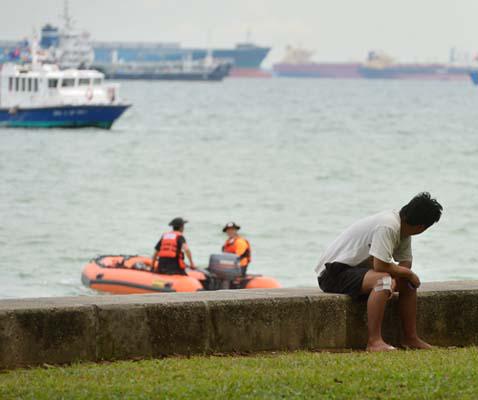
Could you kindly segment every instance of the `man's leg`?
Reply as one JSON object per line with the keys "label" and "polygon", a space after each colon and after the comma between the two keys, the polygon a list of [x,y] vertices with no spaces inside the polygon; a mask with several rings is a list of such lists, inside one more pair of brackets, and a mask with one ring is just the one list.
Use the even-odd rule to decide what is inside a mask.
{"label": "man's leg", "polygon": [[399,310],[404,336],[402,342],[402,346],[417,349],[430,349],[432,346],[420,339],[417,334],[416,324],[417,312],[417,295],[416,290],[410,287],[407,280],[403,279],[397,279],[397,288],[399,292]]}
{"label": "man's leg", "polygon": [[361,293],[365,294],[369,294],[367,305],[368,321],[368,338],[367,351],[384,351],[395,350],[395,348],[386,343],[382,337],[381,331],[384,313],[387,302],[391,295],[392,291],[390,288],[383,288],[381,283],[383,278],[389,279],[390,275],[386,273],[377,272],[373,270],[369,270],[364,277]]}

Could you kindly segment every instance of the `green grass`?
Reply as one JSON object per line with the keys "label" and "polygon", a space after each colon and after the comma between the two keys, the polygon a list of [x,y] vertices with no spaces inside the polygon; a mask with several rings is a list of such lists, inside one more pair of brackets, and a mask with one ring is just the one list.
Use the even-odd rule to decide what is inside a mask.
{"label": "green grass", "polygon": [[158,360],[133,361],[97,364],[87,363],[64,367],[25,369],[0,373],[0,399],[214,399],[418,399],[478,399],[478,348],[434,350],[426,352],[402,351],[384,354],[350,353],[318,353],[308,352],[263,354],[247,357],[236,356],[218,357],[169,358]]}

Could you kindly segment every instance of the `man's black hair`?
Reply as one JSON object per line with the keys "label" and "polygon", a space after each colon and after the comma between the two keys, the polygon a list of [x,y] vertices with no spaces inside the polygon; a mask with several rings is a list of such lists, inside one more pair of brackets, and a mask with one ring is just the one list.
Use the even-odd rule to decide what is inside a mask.
{"label": "man's black hair", "polygon": [[430,192],[422,192],[417,195],[406,205],[400,210],[400,217],[408,224],[414,226],[423,225],[428,227],[439,221],[443,208],[436,199],[431,198]]}

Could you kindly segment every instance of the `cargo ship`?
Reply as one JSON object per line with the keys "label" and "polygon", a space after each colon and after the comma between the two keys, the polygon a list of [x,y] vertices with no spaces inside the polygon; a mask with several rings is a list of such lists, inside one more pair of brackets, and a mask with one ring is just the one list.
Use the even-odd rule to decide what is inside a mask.
{"label": "cargo ship", "polygon": [[[129,42],[125,41],[111,42],[91,41],[88,32],[73,29],[73,21],[69,13],[69,3],[65,0],[63,15],[63,28],[48,24],[42,28],[40,44],[41,48],[50,52],[55,62],[63,68],[90,67],[100,69],[108,75],[108,71],[127,71],[126,75],[133,76],[129,71],[134,70],[136,75],[143,64],[148,70],[146,74],[153,75],[150,69],[163,70],[173,63],[176,77],[180,73],[178,65],[186,60],[193,60],[195,68],[209,57],[215,60],[215,64],[223,64],[220,68],[216,68],[211,76],[215,78],[224,74],[237,77],[265,77],[271,75],[261,69],[261,64],[272,48],[253,44],[248,34],[246,42],[236,44],[235,48],[201,48],[183,47],[178,43],[150,42]],[[19,51],[20,41],[0,40],[0,63],[11,61],[11,54]],[[202,75],[209,73],[208,71],[201,71]],[[186,78],[190,78],[189,73]]]}
{"label": "cargo ship", "polygon": [[370,51],[368,55],[367,60],[364,64],[359,66],[359,74],[365,78],[370,79],[396,79],[429,80],[463,80],[468,78],[469,67],[461,65],[438,63],[398,63],[386,54],[379,51]]}
{"label": "cargo ship", "polygon": [[235,48],[228,49],[224,48],[209,49],[205,48],[183,48],[179,43],[117,42],[93,42],[93,46],[95,57],[95,65],[102,69],[109,68],[116,65],[127,64],[155,63],[168,62],[179,62],[184,59],[189,58],[196,61],[205,59],[209,54],[215,60],[222,61],[233,64],[229,75],[235,77],[264,77],[268,76],[266,72],[261,69],[261,64],[270,51],[270,47],[262,47],[249,42],[236,44]]}
{"label": "cargo ship", "polygon": [[341,63],[320,63],[312,61],[313,52],[302,48],[296,48],[289,46],[286,49],[286,54],[283,60],[279,63],[274,64],[273,69],[274,75],[281,77],[306,78],[361,78],[359,71],[360,63],[349,63],[345,62]]}
{"label": "cargo ship", "polygon": [[102,65],[95,65],[97,69],[104,73],[107,79],[126,80],[158,80],[181,81],[221,81],[228,76],[232,67],[232,63],[225,61],[219,61],[207,57],[204,59],[195,60],[187,59],[176,61],[163,61],[147,63],[104,64]]}
{"label": "cargo ship", "polygon": [[[211,49],[203,48],[184,48],[177,44],[135,42],[91,42],[95,61],[88,62],[94,67],[104,68],[117,64],[131,64],[159,62],[167,61],[178,62],[190,56],[194,61],[204,59],[210,51],[214,59],[232,63],[232,68],[229,75],[235,77],[267,77],[271,74],[261,69],[261,64],[270,51],[270,47],[258,46],[252,43],[241,43],[230,49],[224,48]],[[0,40],[0,63],[8,61],[10,54],[18,49],[20,41]],[[46,29],[57,33],[57,28],[50,25],[44,27],[42,33]],[[41,40],[42,47],[49,46],[51,42],[47,40]],[[49,37],[56,44],[56,38]],[[88,52],[87,58],[91,57]]]}
{"label": "cargo ship", "polygon": [[[85,32],[78,33],[75,43],[70,40],[59,50],[60,43],[62,43],[62,33],[57,27],[50,25],[45,25],[42,30],[42,36],[40,44],[43,49],[54,49],[55,54],[60,57],[59,64],[67,63],[66,67],[90,66],[103,70],[113,69],[117,70],[129,65],[133,68],[139,64],[147,64],[172,62],[176,64],[186,59],[191,59],[195,61],[204,60],[209,54],[217,61],[233,65],[228,74],[234,77],[270,77],[269,73],[261,69],[262,62],[270,51],[270,47],[257,46],[252,43],[239,43],[232,49],[222,48],[217,49],[197,48],[184,48],[176,43],[117,42],[90,42],[90,49],[87,44],[88,36]],[[0,40],[0,63],[11,61],[12,55],[22,52],[23,41]]]}
{"label": "cargo ship", "polygon": [[370,51],[365,62],[321,63],[312,61],[313,52],[305,49],[288,47],[283,61],[274,65],[273,70],[275,75],[281,77],[345,79],[349,78],[362,79],[392,79],[415,80],[459,80],[468,79],[469,67],[455,62],[445,63],[398,63],[382,51]]}

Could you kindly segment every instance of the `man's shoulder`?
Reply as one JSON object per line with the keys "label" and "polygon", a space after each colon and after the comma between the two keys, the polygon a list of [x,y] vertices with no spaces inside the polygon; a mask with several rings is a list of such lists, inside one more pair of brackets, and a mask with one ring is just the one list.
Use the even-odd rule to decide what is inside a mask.
{"label": "man's shoulder", "polygon": [[388,228],[394,231],[400,231],[400,217],[398,213],[394,210],[388,210],[377,214],[373,217],[375,224],[377,228]]}
{"label": "man's shoulder", "polygon": [[238,246],[245,247],[249,246],[249,244],[248,240],[243,237],[238,237],[236,240],[236,245]]}
{"label": "man's shoulder", "polygon": [[372,233],[380,229],[389,230],[396,232],[400,232],[400,219],[399,214],[392,210],[389,210],[374,214],[359,220],[348,228],[344,233],[353,232],[367,232]]}

